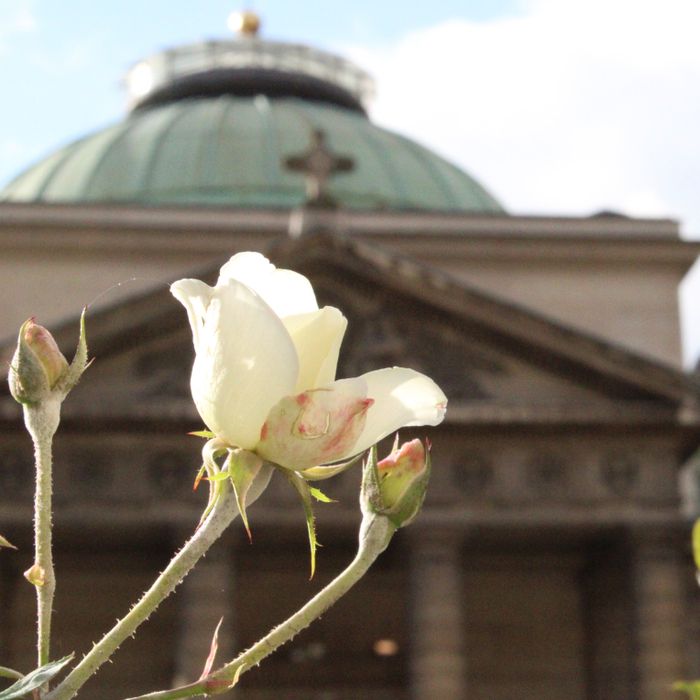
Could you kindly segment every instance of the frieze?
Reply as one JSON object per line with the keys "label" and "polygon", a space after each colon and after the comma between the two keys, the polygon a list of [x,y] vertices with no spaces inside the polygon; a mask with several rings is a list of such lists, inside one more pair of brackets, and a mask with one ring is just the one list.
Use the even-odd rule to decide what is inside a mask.
{"label": "frieze", "polygon": [[601,480],[611,494],[619,497],[628,496],[634,492],[639,480],[640,464],[629,452],[615,451],[604,454],[601,458],[599,466]]}
{"label": "frieze", "polygon": [[555,453],[546,451],[541,453],[537,453],[529,458],[525,466],[525,479],[530,489],[536,494],[542,496],[563,495],[567,486],[567,466],[565,458]]}
{"label": "frieze", "polygon": [[[108,492],[112,487],[114,476],[112,461],[110,451],[105,449],[89,448],[70,452],[64,456],[59,454],[57,461],[59,465],[68,464],[67,470],[69,475],[69,487],[74,496],[79,497],[83,495],[90,496]],[[57,495],[61,498],[61,491],[57,490]]]}
{"label": "frieze", "polygon": [[471,500],[482,497],[487,488],[492,484],[494,479],[492,462],[484,453],[475,450],[471,450],[461,454],[452,466],[452,478],[455,487],[463,497]]}
{"label": "frieze", "polygon": [[[666,506],[672,503],[675,492],[673,456],[659,450],[648,449],[644,458],[637,456],[643,452],[638,446],[592,449],[584,444],[561,451],[546,447],[528,449],[526,442],[522,445],[504,443],[483,448],[477,447],[458,450],[448,459],[450,478],[446,480],[435,477],[433,484],[445,491],[443,499],[436,493],[431,494],[430,503],[457,501],[474,506],[509,509],[523,507],[558,507],[564,503],[588,508],[596,505],[619,504],[621,499],[644,506]],[[440,464],[436,462],[435,468],[440,470]]]}
{"label": "frieze", "polygon": [[[641,445],[591,447],[588,437],[560,452],[547,444],[533,444],[525,437],[520,440],[471,440],[469,445],[457,441],[452,451],[447,444],[436,455],[433,478],[426,508],[438,511],[458,504],[491,511],[569,506],[591,509],[598,503],[602,506],[619,505],[622,500],[642,506],[671,507],[675,490],[673,456],[661,448],[642,449]],[[197,509],[206,497],[207,483],[202,483],[197,494],[192,493],[193,481],[200,463],[200,442],[192,438],[171,441],[151,435],[101,438],[75,436],[55,454],[56,512],[65,506],[73,509],[82,502],[118,507],[123,503],[144,504],[150,509],[160,502]],[[33,485],[31,451],[16,443],[0,448],[0,506],[30,508]],[[346,513],[356,508],[361,470],[360,464],[320,486],[337,503],[329,508]],[[298,496],[281,475],[275,475],[259,507],[272,510],[298,508]]]}

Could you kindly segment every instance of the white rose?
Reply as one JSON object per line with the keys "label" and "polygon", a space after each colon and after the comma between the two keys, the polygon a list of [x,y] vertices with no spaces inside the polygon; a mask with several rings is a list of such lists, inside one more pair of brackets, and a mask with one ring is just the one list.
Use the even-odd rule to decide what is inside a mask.
{"label": "white rose", "polygon": [[215,288],[195,279],[183,279],[171,285],[172,294],[187,308],[196,354],[191,379],[193,400],[206,426],[228,445],[250,450],[273,462],[296,471],[344,459],[362,452],[399,427],[414,425],[436,425],[444,419],[446,396],[430,378],[408,368],[390,368],[369,372],[356,378],[335,381],[338,356],[347,321],[339,310],[330,306],[319,309],[312,286],[304,276],[289,270],[277,269],[261,254],[251,252],[235,254],[222,268]]}

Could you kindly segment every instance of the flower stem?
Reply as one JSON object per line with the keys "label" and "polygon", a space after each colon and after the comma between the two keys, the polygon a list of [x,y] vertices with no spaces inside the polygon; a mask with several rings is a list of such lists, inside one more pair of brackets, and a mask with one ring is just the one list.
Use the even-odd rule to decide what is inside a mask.
{"label": "flower stem", "polygon": [[323,614],[362,578],[376,559],[387,547],[396,529],[389,519],[381,515],[367,514],[362,523],[358,551],[355,557],[345,570],[287,620],[273,629],[264,637],[250,648],[206,678],[191,684],[170,690],[160,691],[132,698],[128,700],[171,700],[223,693],[233,686],[241,675],[258,664],[278,648],[293,638]]}
{"label": "flower stem", "polygon": [[34,511],[35,551],[34,568],[38,577],[29,579],[35,585],[37,598],[37,667],[43,666],[50,661],[50,640],[53,599],[56,587],[52,553],[52,442],[59,423],[60,415],[60,401],[49,398],[37,404],[24,406],[25,424],[34,444],[36,476]]}
{"label": "flower stem", "polygon": [[83,658],[80,662],[58,686],[46,696],[44,700],[68,700],[74,697],[83,685],[112,654],[126,638],[132,635],[140,625],[177,586],[238,514],[238,510],[233,492],[227,484],[222,483],[221,494],[211,512],[206,519],[136,604],[131,609]]}

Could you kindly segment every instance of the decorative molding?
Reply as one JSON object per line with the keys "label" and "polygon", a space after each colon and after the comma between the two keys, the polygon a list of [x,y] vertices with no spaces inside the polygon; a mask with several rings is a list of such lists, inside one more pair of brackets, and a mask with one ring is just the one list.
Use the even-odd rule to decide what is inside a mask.
{"label": "decorative molding", "polygon": [[567,460],[563,456],[551,451],[545,451],[531,456],[525,465],[525,477],[529,487],[540,497],[544,497],[556,494],[565,496],[568,478]]}
{"label": "decorative molding", "polygon": [[70,487],[68,492],[73,500],[83,497],[93,497],[107,493],[113,489],[114,481],[114,470],[112,462],[112,452],[107,449],[99,449],[94,447],[71,450],[65,458],[61,457],[59,463],[66,463],[68,467],[69,481]]}
{"label": "decorative molding", "polygon": [[639,481],[640,473],[640,466],[636,457],[626,451],[618,450],[604,454],[601,458],[599,467],[601,480],[611,494],[620,497],[632,495]]}
{"label": "decorative molding", "polygon": [[452,476],[454,485],[464,497],[470,500],[481,497],[494,480],[493,464],[489,458],[482,452],[475,450],[470,450],[461,454],[452,466]]}

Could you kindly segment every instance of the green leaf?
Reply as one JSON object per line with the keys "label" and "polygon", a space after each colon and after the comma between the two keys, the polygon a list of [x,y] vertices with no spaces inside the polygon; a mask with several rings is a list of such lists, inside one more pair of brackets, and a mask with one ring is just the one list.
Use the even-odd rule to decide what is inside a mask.
{"label": "green leaf", "polygon": [[246,513],[246,501],[249,490],[263,465],[263,460],[254,453],[241,449],[231,449],[223,469],[228,472],[233,487],[236,500],[242,520],[250,541],[253,541]]}
{"label": "green leaf", "polygon": [[700,681],[687,682],[683,681],[681,682],[677,682],[672,686],[673,690],[686,693],[691,700],[700,700]]}
{"label": "green leaf", "polygon": [[73,653],[61,659],[51,662],[35,670],[24,676],[10,687],[0,692],[0,700],[11,700],[22,698],[34,690],[42,686],[48,682],[62,670],[73,658]]}
{"label": "green leaf", "polygon": [[217,436],[212,432],[207,430],[202,430],[198,431],[189,432],[188,435],[192,436],[205,438],[212,439]]}
{"label": "green leaf", "polygon": [[316,550],[319,545],[317,541],[315,527],[315,517],[313,512],[311,488],[305,480],[300,474],[293,472],[286,472],[289,480],[300,496],[305,513],[310,549],[310,578],[313,578],[315,572],[316,558]]}
{"label": "green leaf", "polygon": [[338,501],[336,501],[325,494],[318,488],[314,487],[309,487],[309,491],[311,496],[315,498],[317,501],[325,503],[334,503]]}

